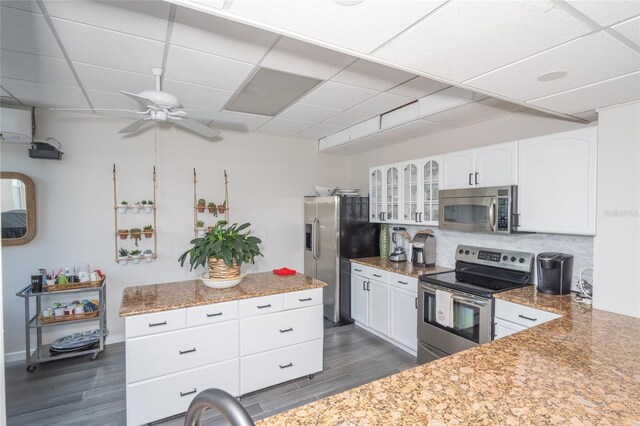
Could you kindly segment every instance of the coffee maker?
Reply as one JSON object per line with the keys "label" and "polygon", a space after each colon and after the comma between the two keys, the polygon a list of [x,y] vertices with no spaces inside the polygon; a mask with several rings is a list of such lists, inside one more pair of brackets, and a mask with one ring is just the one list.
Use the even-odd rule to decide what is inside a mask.
{"label": "coffee maker", "polygon": [[393,227],[392,240],[394,244],[394,250],[389,256],[389,260],[395,262],[403,262],[407,260],[401,233],[407,230],[403,227]]}
{"label": "coffee maker", "polygon": [[537,258],[537,262],[538,291],[544,294],[555,295],[562,295],[570,293],[573,268],[573,264],[574,256],[569,254],[556,252],[546,252],[538,254]]}
{"label": "coffee maker", "polygon": [[436,259],[436,239],[434,235],[430,233],[418,233],[413,237],[412,259],[412,263],[417,266],[422,267],[431,266],[435,265]]}

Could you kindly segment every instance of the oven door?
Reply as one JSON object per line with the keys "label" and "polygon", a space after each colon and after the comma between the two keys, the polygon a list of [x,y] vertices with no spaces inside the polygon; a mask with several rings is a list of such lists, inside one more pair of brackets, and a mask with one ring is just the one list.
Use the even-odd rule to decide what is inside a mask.
{"label": "oven door", "polygon": [[491,332],[492,300],[446,288],[441,288],[453,294],[453,327],[446,327],[436,322],[436,303],[435,292],[438,287],[429,283],[420,282],[419,291],[418,334],[418,340],[447,354],[452,354],[491,341]]}
{"label": "oven door", "polygon": [[496,206],[497,198],[493,196],[463,197],[442,198],[441,195],[439,207],[439,229],[455,230],[469,232],[484,232],[495,233],[497,224],[496,217]]}

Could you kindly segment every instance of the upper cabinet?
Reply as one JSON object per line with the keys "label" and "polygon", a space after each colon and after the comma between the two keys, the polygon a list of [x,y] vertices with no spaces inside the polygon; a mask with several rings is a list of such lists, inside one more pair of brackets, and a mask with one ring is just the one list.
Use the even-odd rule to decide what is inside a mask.
{"label": "upper cabinet", "polygon": [[369,179],[369,198],[370,206],[369,210],[370,222],[380,222],[383,218],[382,211],[383,213],[383,202],[385,198],[385,187],[383,184],[383,167],[370,168]]}
{"label": "upper cabinet", "polygon": [[597,126],[529,139],[519,141],[519,169],[518,208],[520,215],[520,231],[595,235],[596,201],[596,176]]}
{"label": "upper cabinet", "polygon": [[481,187],[516,185],[518,181],[517,165],[518,161],[518,147],[517,142],[508,142],[471,150],[459,151],[443,155],[443,168],[442,189],[453,189]]}
{"label": "upper cabinet", "polygon": [[371,168],[369,173],[370,213],[370,222],[400,223],[400,164],[392,164],[379,167]]}

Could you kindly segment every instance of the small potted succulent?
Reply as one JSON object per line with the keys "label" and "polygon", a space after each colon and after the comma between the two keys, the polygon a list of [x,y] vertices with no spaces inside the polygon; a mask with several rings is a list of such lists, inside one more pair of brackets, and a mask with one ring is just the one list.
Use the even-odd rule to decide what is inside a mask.
{"label": "small potted succulent", "polygon": [[141,253],[142,252],[138,249],[135,249],[130,252],[130,257],[131,255],[133,264],[139,264],[141,259],[140,255]]}
{"label": "small potted succulent", "polygon": [[201,220],[197,220],[196,223],[197,233],[198,237],[203,237],[205,233],[204,226],[204,222]]}
{"label": "small potted succulent", "polygon": [[140,208],[141,208],[140,202],[135,202],[137,203],[133,204],[131,208],[133,213],[136,214],[138,214],[140,212]]}
{"label": "small potted succulent", "polygon": [[151,225],[145,225],[143,228],[143,232],[146,238],[151,238],[153,235],[153,226]]}
{"label": "small potted succulent", "polygon": [[145,213],[149,214],[153,212],[154,204],[152,200],[142,200],[141,203],[144,209]]}
{"label": "small potted succulent", "polygon": [[119,229],[118,232],[119,237],[123,240],[127,239],[129,231],[126,229]]}
{"label": "small potted succulent", "polygon": [[118,263],[121,265],[127,265],[129,257],[129,250],[128,250],[124,248],[120,248],[118,252]]}
{"label": "small potted succulent", "polygon": [[197,210],[199,213],[203,213],[204,212],[206,207],[206,203],[205,199],[199,199],[197,202]]}
{"label": "small potted succulent", "polygon": [[132,240],[133,238],[135,242],[135,246],[138,247],[138,243],[140,240],[142,236],[142,229],[138,228],[131,228],[129,231]]}
{"label": "small potted succulent", "polygon": [[153,260],[153,254],[152,250],[148,249],[147,249],[142,253],[146,263],[151,263]]}
{"label": "small potted succulent", "polygon": [[121,203],[117,206],[118,212],[118,213],[122,214],[126,213],[128,205],[128,201],[124,200],[120,202]]}
{"label": "small potted succulent", "polygon": [[217,216],[218,215],[217,208],[216,204],[213,202],[209,202],[207,206],[208,208],[209,213],[211,213],[215,216]]}
{"label": "small potted succulent", "polygon": [[218,212],[223,215],[226,209],[226,199],[222,204],[218,205]]}

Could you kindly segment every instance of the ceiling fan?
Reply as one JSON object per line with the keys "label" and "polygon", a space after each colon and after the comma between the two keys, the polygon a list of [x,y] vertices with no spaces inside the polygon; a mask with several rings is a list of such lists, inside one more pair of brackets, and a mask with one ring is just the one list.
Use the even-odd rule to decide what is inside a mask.
{"label": "ceiling fan", "polygon": [[196,110],[189,110],[183,109],[179,99],[170,93],[161,90],[161,77],[163,73],[163,68],[150,68],[156,80],[156,90],[146,90],[137,94],[124,91],[119,92],[136,101],[141,109],[98,109],[76,108],[52,108],[56,110],[84,112],[102,112],[107,115],[120,116],[124,113],[126,117],[137,116],[141,117],[122,129],[117,133],[123,134],[136,132],[149,122],[165,122],[185,128],[201,135],[207,138],[211,138],[220,135],[220,131],[209,127],[195,120],[209,120],[241,123],[236,114]]}

